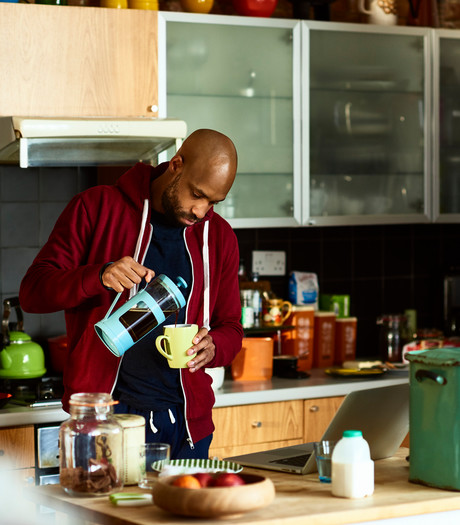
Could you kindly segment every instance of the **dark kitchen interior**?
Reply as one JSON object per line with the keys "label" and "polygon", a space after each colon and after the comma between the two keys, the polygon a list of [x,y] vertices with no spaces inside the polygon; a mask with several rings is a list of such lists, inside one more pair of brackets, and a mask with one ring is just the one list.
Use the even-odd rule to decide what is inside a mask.
{"label": "dark kitchen interior", "polygon": [[[287,298],[288,275],[291,270],[318,273],[320,293],[349,294],[351,298],[351,315],[358,317],[357,357],[378,356],[376,318],[382,314],[403,313],[405,309],[416,309],[419,328],[443,328],[443,276],[460,265],[460,230],[457,224],[413,224],[408,225],[270,228],[238,229],[236,233],[239,241],[241,255],[250,273],[253,250],[286,251],[287,273],[282,277],[268,277],[273,291],[281,297]],[[58,215],[73,195],[98,181],[95,168],[61,168],[23,169],[3,165],[0,169],[1,235],[1,294],[3,299],[17,294],[20,280],[40,246],[44,243]],[[32,337],[43,342],[46,350],[46,338],[65,332],[63,313],[44,315],[25,314],[25,329]]]}
{"label": "dark kitchen interior", "polygon": [[[418,328],[443,328],[443,276],[452,271],[460,264],[459,225],[421,224],[417,225],[399,225],[307,228],[253,229],[237,231],[241,254],[245,261],[251,262],[251,250],[286,250],[288,270],[315,272],[318,276],[320,293],[350,294],[351,315],[358,317],[357,348],[357,357],[378,357],[377,343],[378,337],[376,319],[379,315],[403,313],[405,309],[416,309]],[[288,275],[270,278],[272,289],[281,296],[287,296]]]}

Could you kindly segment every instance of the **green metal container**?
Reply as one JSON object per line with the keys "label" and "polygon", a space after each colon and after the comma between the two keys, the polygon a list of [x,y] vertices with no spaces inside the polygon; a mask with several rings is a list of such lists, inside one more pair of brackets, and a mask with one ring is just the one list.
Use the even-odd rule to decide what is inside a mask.
{"label": "green metal container", "polygon": [[406,353],[406,357],[410,363],[410,454],[409,481],[443,489],[460,490],[460,348],[445,347]]}

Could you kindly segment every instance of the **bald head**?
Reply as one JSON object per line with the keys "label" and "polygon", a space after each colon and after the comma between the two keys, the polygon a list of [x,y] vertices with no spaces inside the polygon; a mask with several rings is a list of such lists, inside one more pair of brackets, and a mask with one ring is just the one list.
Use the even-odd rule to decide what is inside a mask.
{"label": "bald head", "polygon": [[229,137],[217,131],[208,129],[199,129],[189,135],[176,154],[182,157],[184,168],[183,175],[187,177],[192,176],[196,183],[204,183],[211,184],[222,193],[226,195],[230,189],[235,179],[237,168],[237,154],[235,146]]}
{"label": "bald head", "polygon": [[204,219],[210,208],[225,199],[233,184],[237,169],[237,151],[231,139],[219,132],[208,129],[198,129],[187,137],[178,151],[170,160],[167,168],[160,176],[153,179],[151,183],[151,200],[153,209],[164,215],[170,224],[181,226],[190,226]]}

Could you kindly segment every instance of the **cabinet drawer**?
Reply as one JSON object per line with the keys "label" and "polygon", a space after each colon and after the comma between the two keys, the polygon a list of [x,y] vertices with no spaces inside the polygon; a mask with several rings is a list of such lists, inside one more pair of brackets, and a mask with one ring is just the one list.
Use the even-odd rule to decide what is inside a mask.
{"label": "cabinet drawer", "polygon": [[340,406],[345,396],[337,396],[328,398],[310,399],[304,401],[304,436],[305,442],[317,441],[320,440],[323,434]]}
{"label": "cabinet drawer", "polygon": [[216,427],[212,444],[212,448],[253,444],[302,438],[303,432],[303,400],[291,401],[218,408],[213,410],[213,419]]}
{"label": "cabinet drawer", "polygon": [[29,468],[35,466],[34,449],[34,428],[31,424],[30,426],[4,428],[0,430],[0,469],[12,469]]}

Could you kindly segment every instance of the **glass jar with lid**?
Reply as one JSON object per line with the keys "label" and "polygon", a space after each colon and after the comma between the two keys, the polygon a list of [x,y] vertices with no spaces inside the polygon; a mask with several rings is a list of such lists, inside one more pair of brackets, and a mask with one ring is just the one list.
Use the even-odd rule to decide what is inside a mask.
{"label": "glass jar with lid", "polygon": [[377,326],[378,324],[380,329],[379,338],[379,351],[381,360],[385,362],[397,363],[401,363],[403,355],[403,348],[411,339],[408,331],[407,322],[407,318],[405,315],[395,314],[385,314],[377,318]]}
{"label": "glass jar with lid", "polygon": [[60,484],[68,494],[75,496],[93,496],[106,495],[120,491],[123,487],[123,429],[112,413],[115,402],[110,394],[104,393],[77,393],[72,395],[69,402],[70,408],[70,418],[61,424],[59,437],[60,449]]}

